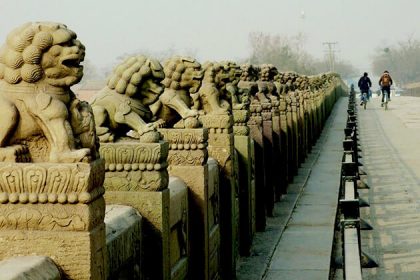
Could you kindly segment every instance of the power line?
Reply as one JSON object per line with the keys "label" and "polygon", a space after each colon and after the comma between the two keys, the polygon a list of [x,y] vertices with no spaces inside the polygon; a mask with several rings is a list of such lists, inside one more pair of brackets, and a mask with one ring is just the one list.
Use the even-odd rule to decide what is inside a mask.
{"label": "power line", "polygon": [[329,70],[329,71],[334,72],[335,70],[335,52],[336,54],[335,46],[339,43],[337,42],[323,42],[323,44],[326,48],[327,47],[326,53],[328,58]]}

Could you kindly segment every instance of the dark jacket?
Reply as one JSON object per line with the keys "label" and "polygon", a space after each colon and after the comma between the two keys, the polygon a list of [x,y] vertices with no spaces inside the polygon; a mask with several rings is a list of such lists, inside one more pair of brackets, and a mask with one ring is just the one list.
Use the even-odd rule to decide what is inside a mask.
{"label": "dark jacket", "polygon": [[362,92],[368,92],[369,89],[372,85],[370,78],[367,76],[363,76],[359,79],[358,86]]}

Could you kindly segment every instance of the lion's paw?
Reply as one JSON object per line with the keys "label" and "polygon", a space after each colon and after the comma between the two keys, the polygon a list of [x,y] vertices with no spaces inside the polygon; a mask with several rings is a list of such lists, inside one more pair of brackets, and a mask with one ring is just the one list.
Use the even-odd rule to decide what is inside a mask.
{"label": "lion's paw", "polygon": [[0,149],[0,161],[7,162],[30,162],[30,156],[29,151],[26,145],[15,145],[7,147],[1,148]]}
{"label": "lion's paw", "polygon": [[197,117],[189,117],[185,119],[184,120],[184,127],[187,128],[196,128],[200,126],[200,123]]}
{"label": "lion's paw", "polygon": [[89,162],[90,160],[90,149],[86,148],[82,148],[84,149],[73,150],[64,152],[51,152],[50,155],[50,162],[68,163],[85,162]]}
{"label": "lion's paw", "polygon": [[157,143],[160,139],[160,133],[157,131],[150,131],[143,133],[140,137],[140,142],[145,143]]}

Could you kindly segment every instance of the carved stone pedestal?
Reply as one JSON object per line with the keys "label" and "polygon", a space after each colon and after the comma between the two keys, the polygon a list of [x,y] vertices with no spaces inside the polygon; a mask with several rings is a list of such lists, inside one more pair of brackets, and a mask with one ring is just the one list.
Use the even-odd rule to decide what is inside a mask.
{"label": "carved stone pedestal", "polygon": [[280,127],[280,160],[281,164],[280,167],[280,173],[282,182],[281,186],[283,187],[281,191],[284,195],[287,191],[287,186],[289,182],[288,171],[289,167],[288,162],[288,137],[287,111],[286,101],[284,97],[285,96],[281,96],[280,101],[279,111]]}
{"label": "carved stone pedestal", "polygon": [[207,129],[196,128],[198,129],[160,129],[163,139],[169,142],[168,169],[170,175],[179,177],[185,182],[189,190],[189,258],[190,260],[189,279],[214,279],[220,277],[219,265],[220,255],[219,200],[218,182],[209,181],[209,167],[207,163],[208,155],[207,147],[208,133]]}
{"label": "carved stone pedestal", "polygon": [[100,156],[105,159],[105,179],[104,186],[106,190],[105,199],[107,204],[123,204],[136,208],[144,219],[144,229],[142,257],[143,262],[141,266],[146,279],[170,279],[171,275],[170,246],[170,195],[168,187],[168,177],[166,160],[168,155],[168,143],[162,141],[158,143],[140,143],[136,141],[123,141],[115,143],[102,143],[100,149]]}
{"label": "carved stone pedestal", "polygon": [[262,108],[263,128],[264,150],[264,160],[265,182],[265,193],[266,215],[272,217],[273,215],[274,204],[275,198],[275,182],[274,177],[275,168],[274,163],[275,149],[273,133],[272,112],[271,113],[272,107],[271,103],[261,103]]}
{"label": "carved stone pedestal", "polygon": [[240,230],[241,234],[240,245],[240,253],[245,256],[249,255],[253,237],[256,231],[255,181],[255,168],[254,164],[255,160],[254,151],[254,141],[249,136],[250,129],[247,125],[250,116],[250,112],[247,110],[233,110],[234,124],[234,141],[235,149],[238,154],[239,178],[240,206]]}
{"label": "carved stone pedestal", "polygon": [[237,177],[238,172],[237,161],[234,148],[234,139],[232,127],[233,125],[233,118],[229,115],[213,115],[209,114],[201,117],[201,121],[204,127],[209,129],[209,144],[208,148],[209,156],[215,159],[219,163],[220,171],[220,220],[221,242],[221,253],[222,279],[230,279],[235,278],[236,270],[236,262],[239,255],[239,241],[240,237],[239,226],[239,189]]}
{"label": "carved stone pedestal", "polygon": [[296,133],[293,119],[293,115],[292,100],[290,94],[286,97],[287,103],[287,110],[286,117],[287,121],[288,145],[288,174],[289,182],[293,182],[293,178],[297,171],[296,166],[296,160],[295,156],[296,146]]}
{"label": "carved stone pedestal", "polygon": [[274,101],[276,102],[272,102],[272,107],[271,111],[272,115],[272,137],[273,141],[272,143],[273,151],[272,149],[273,163],[273,177],[274,193],[274,197],[275,201],[280,201],[282,193],[286,183],[284,177],[282,177],[282,171],[283,165],[281,155],[281,133],[280,118],[279,105],[279,101]]}
{"label": "carved stone pedestal", "polygon": [[102,186],[104,175],[103,160],[97,160],[91,163],[10,163],[4,162],[0,163],[0,260],[15,256],[34,255],[41,255],[50,257],[63,271],[62,279],[106,279],[107,275],[106,249],[104,217],[105,213],[105,203],[103,197],[104,190]]}
{"label": "carved stone pedestal", "polygon": [[291,117],[292,115],[293,137],[293,155],[294,161],[293,159],[294,169],[294,175],[297,175],[297,170],[299,169],[299,165],[300,161],[299,156],[301,147],[299,146],[300,142],[299,133],[299,121],[298,108],[298,104],[296,95],[297,93],[292,92],[291,95],[291,108],[292,112]]}
{"label": "carved stone pedestal", "polygon": [[255,164],[255,195],[256,231],[264,231],[266,226],[266,211],[264,191],[266,185],[264,167],[265,163],[264,156],[264,145],[262,125],[262,118],[261,114],[262,110],[261,106],[257,103],[251,103],[250,108],[251,116],[248,122],[248,126],[250,129],[250,136],[254,142]]}

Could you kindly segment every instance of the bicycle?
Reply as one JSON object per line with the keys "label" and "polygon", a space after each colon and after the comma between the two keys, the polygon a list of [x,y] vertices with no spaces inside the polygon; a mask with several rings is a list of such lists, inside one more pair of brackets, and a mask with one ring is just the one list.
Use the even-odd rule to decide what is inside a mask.
{"label": "bicycle", "polygon": [[361,95],[361,104],[359,105],[363,106],[364,110],[366,110],[366,106],[368,99],[367,93],[366,92],[362,92]]}
{"label": "bicycle", "polygon": [[381,106],[385,107],[384,108],[384,110],[388,110],[388,105],[390,94],[390,90],[383,90],[382,93],[384,96],[384,102],[382,102]]}

